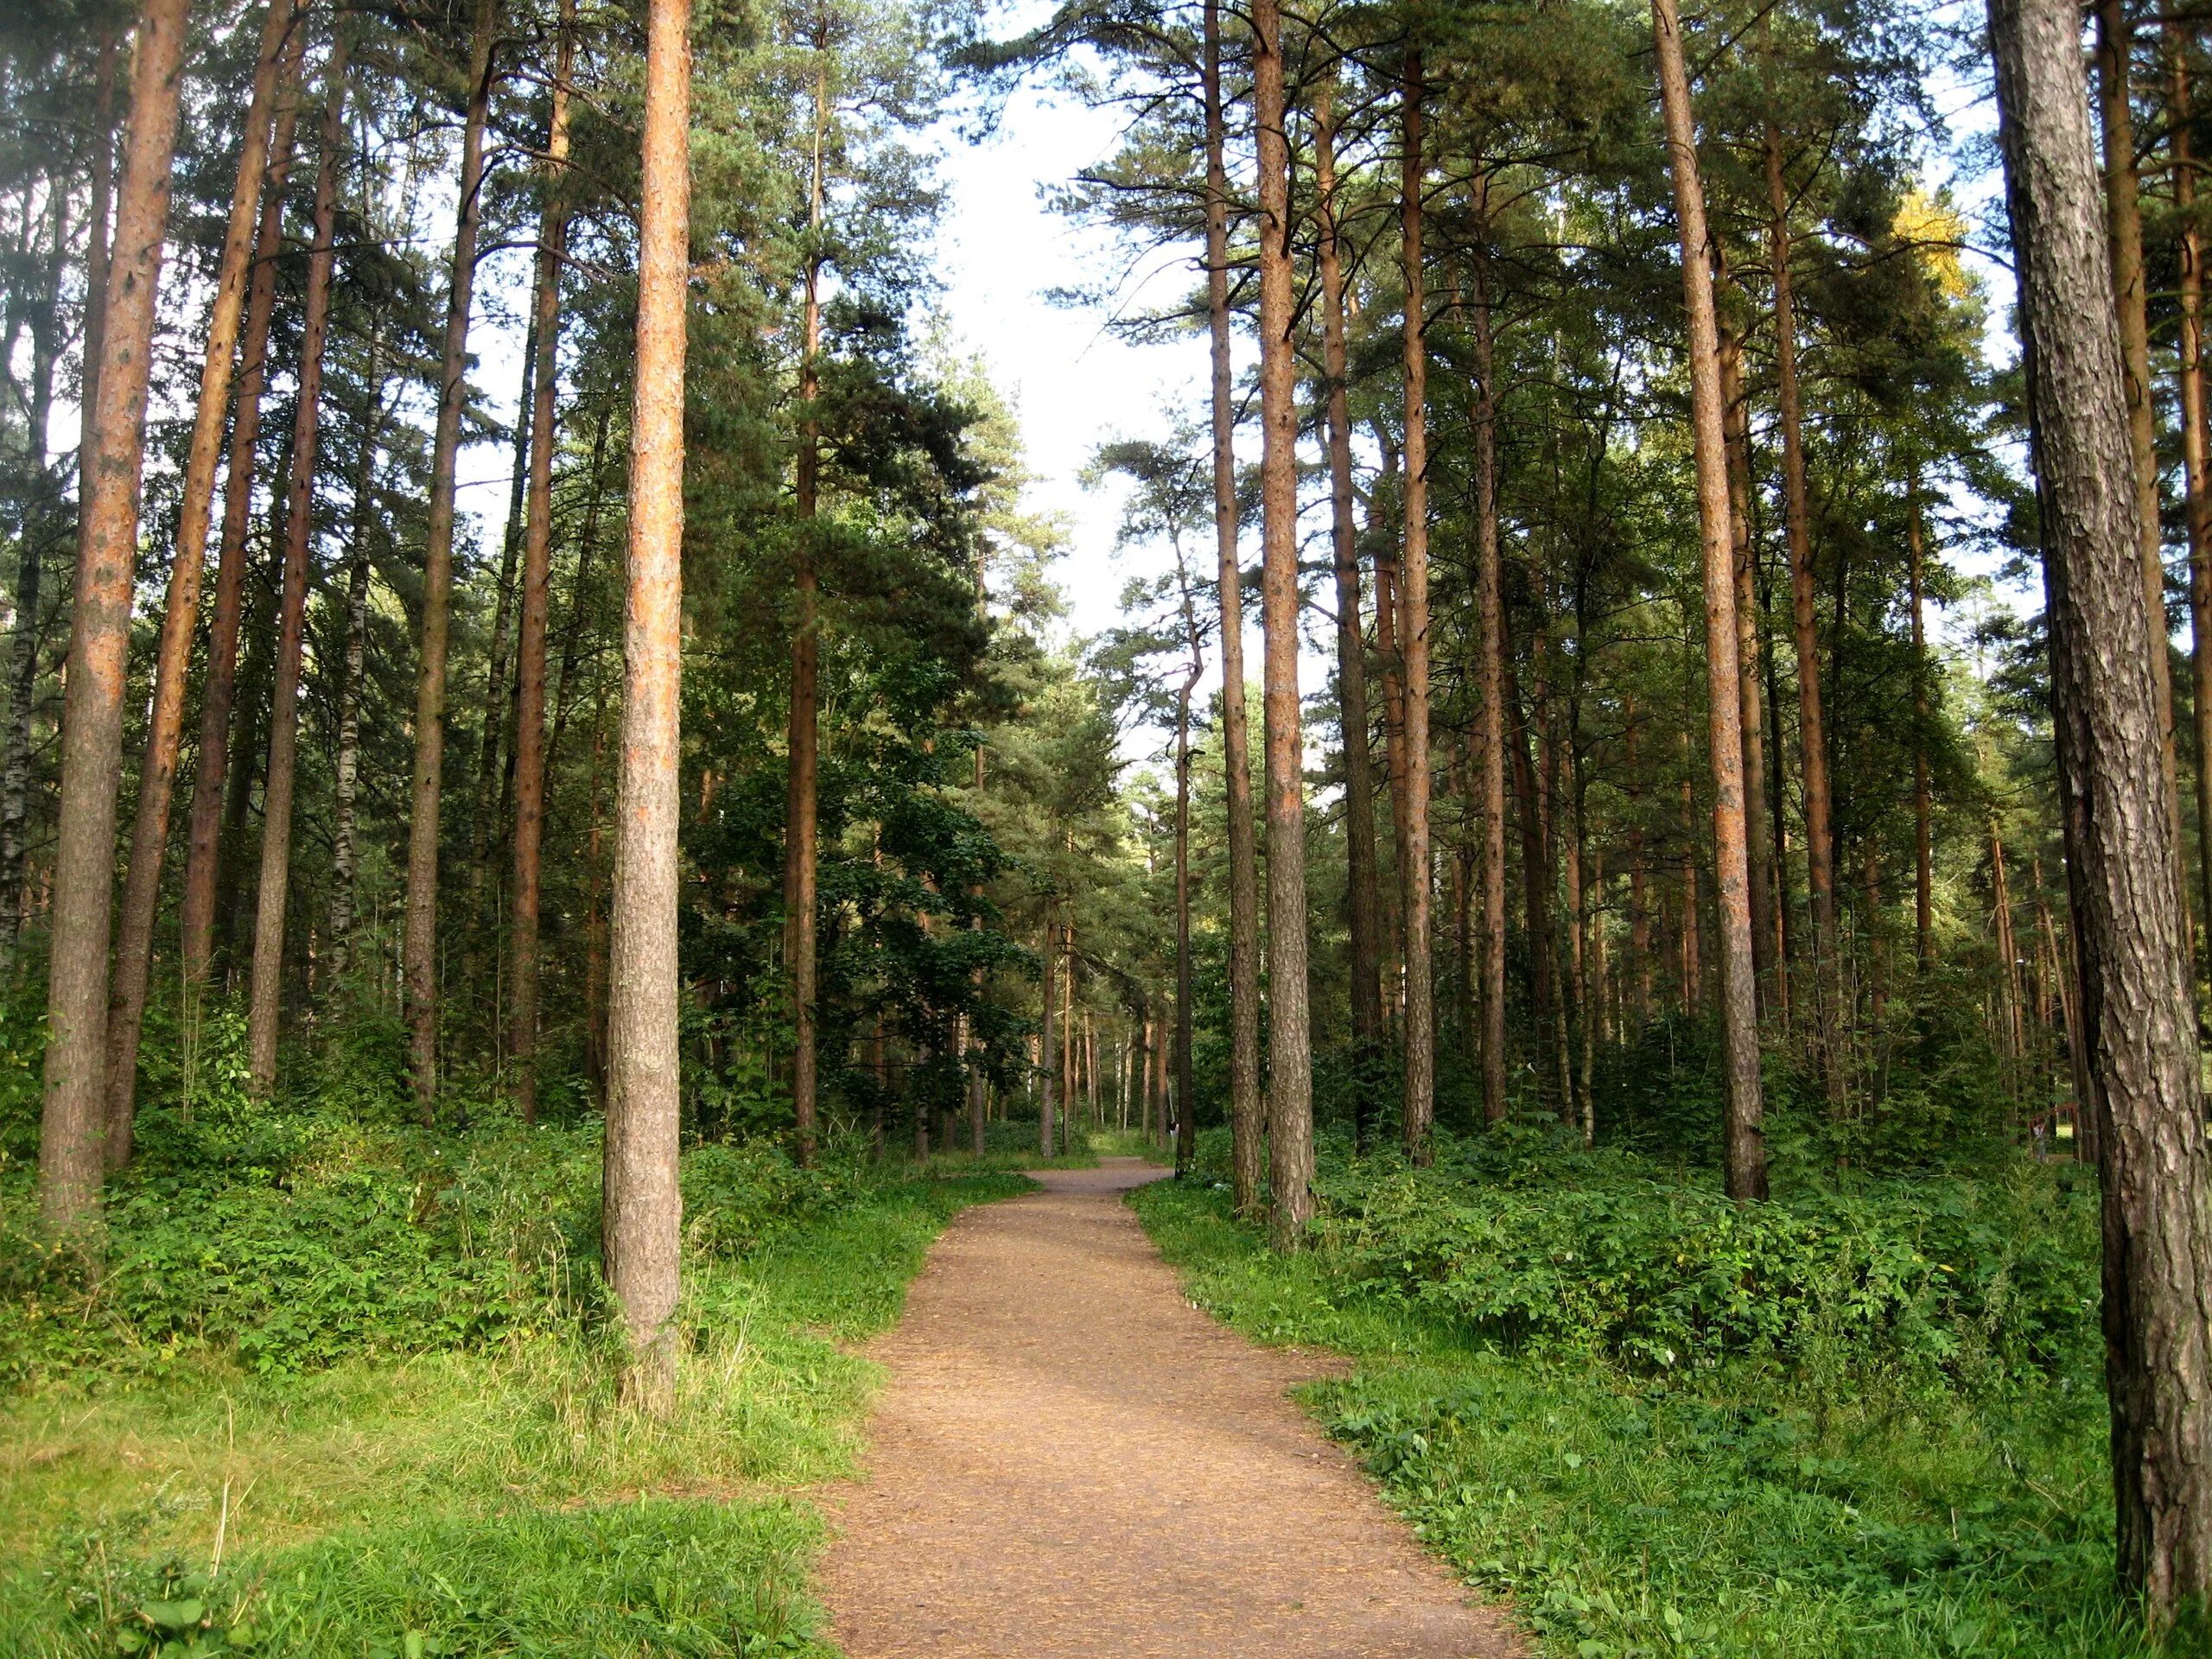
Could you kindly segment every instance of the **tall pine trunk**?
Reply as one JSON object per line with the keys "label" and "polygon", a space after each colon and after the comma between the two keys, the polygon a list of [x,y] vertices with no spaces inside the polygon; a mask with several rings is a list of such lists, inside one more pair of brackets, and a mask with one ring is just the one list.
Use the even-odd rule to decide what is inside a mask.
{"label": "tall pine trunk", "polygon": [[1319,221],[1318,264],[1323,300],[1325,391],[1332,506],[1332,549],[1338,617],[1338,671],[1344,760],[1351,1024],[1356,1069],[1355,1135],[1363,1146],[1371,1103],[1373,1075],[1382,1039],[1379,904],[1361,575],[1358,559],[1348,386],[1349,374],[1344,277],[1342,264],[1334,158],[1335,118],[1333,75],[1315,97],[1315,160]]}
{"label": "tall pine trunk", "polygon": [[569,148],[569,81],[573,68],[575,0],[562,0],[551,99],[534,298],[533,339],[535,352],[529,481],[522,566],[518,671],[512,911],[512,981],[509,1048],[513,1063],[512,1090],[524,1122],[536,1122],[539,964],[540,858],[544,813],[547,647],[549,626],[553,465],[560,327],[560,283],[565,252],[568,202],[565,172]]}
{"label": "tall pine trunk", "polygon": [[2164,26],[2169,73],[2168,116],[2176,215],[2179,314],[2177,363],[2189,547],[2195,778],[2198,825],[2199,918],[2212,930],[2212,473],[2202,365],[2202,238],[2196,222],[2197,191],[2193,135],[2193,99],[2189,31],[2171,18]]}
{"label": "tall pine trunk", "polygon": [[498,0],[478,0],[469,66],[468,99],[461,147],[458,223],[453,245],[435,430],[421,616],[403,954],[404,991],[413,1091],[424,1127],[435,1124],[439,1062],[438,918],[440,831],[457,454],[466,391],[468,333],[482,207],[485,130],[491,93]]}
{"label": "tall pine trunk", "polygon": [[1255,118],[1258,168],[1263,556],[1262,583],[1269,985],[1268,1126],[1271,1237],[1280,1249],[1302,1243],[1312,1214],[1313,1165],[1301,734],[1298,676],[1299,628],[1294,320],[1282,22],[1279,0],[1256,0],[1252,14]]}
{"label": "tall pine trunk", "polygon": [[820,303],[825,130],[828,112],[826,41],[817,40],[809,223],[810,248],[805,274],[799,396],[804,412],[796,467],[797,508],[800,522],[790,684],[785,886],[785,954],[794,1033],[791,1077],[796,1153],[802,1166],[814,1159],[817,1101],[816,1008],[817,968],[819,668],[818,585],[812,541],[818,505],[821,425],[813,406],[819,394]]}
{"label": "tall pine trunk", "polygon": [[117,924],[115,957],[108,1014],[107,1154],[111,1168],[127,1160],[131,1148],[137,1058],[181,736],[186,686],[200,596],[216,468],[219,461],[257,230],[256,213],[270,162],[286,160],[296,111],[296,82],[307,30],[293,27],[293,0],[271,0],[264,21],[207,336],[194,420],[185,465],[177,531],[159,639],[135,820]]}
{"label": "tall pine trunk", "polygon": [[1407,1153],[1418,1164],[1431,1160],[1435,1063],[1430,855],[1429,642],[1426,315],[1422,268],[1423,188],[1421,56],[1414,49],[1404,59],[1401,93],[1403,103],[1400,211],[1405,299],[1402,321],[1406,466],[1403,581],[1404,709],[1407,785],[1402,881],[1405,976],[1403,1139]]}
{"label": "tall pine trunk", "polygon": [[104,1138],[111,899],[132,586],[138,544],[141,471],[156,292],[164,251],[188,0],[147,0],[140,14],[110,276],[105,291],[97,401],[85,420],[96,459],[80,507],[81,529],[63,713],[40,1160],[41,1219],[54,1234],[87,1236],[99,1224]]}
{"label": "tall pine trunk", "polygon": [[1176,814],[1174,836],[1176,995],[1173,1075],[1178,1114],[1174,1164],[1179,1173],[1188,1173],[1195,1166],[1195,1130],[1193,1052],[1195,998],[1191,929],[1190,810],[1192,758],[1189,741],[1191,699],[1204,670],[1200,638],[1188,578],[1183,583],[1183,614],[1192,658],[1190,671],[1178,691],[1176,739]]}
{"label": "tall pine trunk", "polygon": [[2152,660],[2163,643],[2145,602],[2121,346],[2110,302],[2112,281],[2079,49],[2079,12],[2063,0],[1992,0],[1989,10],[2044,535],[2056,737],[2084,999],[2080,1015],[2101,1164],[2104,1313],[2120,1583],[2141,1599],[2154,1627],[2212,1589],[2212,1333],[2202,1311],[2212,1300],[2212,1237],[2208,1237],[2208,1149],[2202,1132],[2196,1043]]}
{"label": "tall pine trunk", "polygon": [[1929,673],[1924,619],[1924,527],[1919,474],[1916,467],[1909,486],[1907,508],[1908,582],[1914,690],[1915,942],[1916,964],[1923,970],[1933,963],[1932,788],[1927,749],[1929,715]]}
{"label": "tall pine trunk", "polygon": [[1713,786],[1713,842],[1726,1117],[1724,1156],[1727,1193],[1739,1202],[1764,1199],[1767,1192],[1745,834],[1735,579],[1716,323],[1702,184],[1699,174],[1689,87],[1675,0],[1652,0],[1663,117],[1683,265],[1704,594],[1710,760]]}
{"label": "tall pine trunk", "polygon": [[1757,551],[1751,533],[1752,463],[1749,402],[1743,378],[1741,338],[1725,316],[1719,319],[1720,367],[1727,451],[1744,764],[1744,786],[1753,952],[1762,1016],[1769,1015],[1777,1006],[1772,839],[1768,818],[1764,711],[1758,669],[1762,648],[1756,594]]}
{"label": "tall pine trunk", "polygon": [[1257,855],[1249,746],[1235,441],[1236,416],[1229,298],[1228,193],[1220,0],[1206,0],[1203,9],[1203,89],[1206,145],[1205,232],[1211,363],[1211,433],[1223,677],[1221,711],[1230,877],[1229,988],[1230,1002],[1230,1110],[1232,1146],[1232,1202],[1240,1215],[1254,1215],[1260,1206],[1264,1128],[1261,1093]]}
{"label": "tall pine trunk", "polygon": [[266,1097],[276,1082],[296,765],[298,697],[313,532],[314,488],[320,435],[320,407],[334,253],[338,163],[344,143],[344,108],[348,41],[341,31],[332,48],[325,73],[325,95],[289,470],[283,512],[285,550],[264,808],[264,828],[249,1005],[250,1084],[256,1093]]}
{"label": "tall pine trunk", "polygon": [[344,647],[337,709],[336,747],[334,760],[334,816],[331,899],[329,923],[334,966],[341,976],[353,968],[358,855],[356,820],[360,733],[359,715],[365,660],[368,601],[372,574],[370,547],[373,530],[376,466],[387,408],[378,380],[383,340],[380,317],[368,345],[366,383],[372,391],[354,474],[345,618]]}
{"label": "tall pine trunk", "polygon": [[1503,572],[1497,498],[1495,347],[1485,222],[1478,222],[1472,262],[1476,397],[1474,430],[1477,533],[1475,586],[1478,631],[1476,746],[1478,783],[1479,861],[1483,1112],[1486,1123],[1501,1122],[1508,1115],[1506,1034],[1505,693]]}
{"label": "tall pine trunk", "polygon": [[680,1103],[677,944],[683,438],[689,213],[690,0],[652,0],[648,13],[635,390],[632,429],[624,693],[612,920],[604,1217],[607,1279],[629,1344],[626,1397],[662,1415],[674,1405],[682,1200],[677,1179]]}

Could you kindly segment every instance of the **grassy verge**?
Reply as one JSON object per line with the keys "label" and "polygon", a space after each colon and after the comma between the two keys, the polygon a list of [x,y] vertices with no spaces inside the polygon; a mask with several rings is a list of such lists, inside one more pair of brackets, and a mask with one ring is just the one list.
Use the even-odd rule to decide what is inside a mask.
{"label": "grassy verge", "polygon": [[[1231,1218],[1217,1185],[1160,1182],[1130,1200],[1198,1303],[1257,1340],[1332,1347],[1357,1359],[1349,1376],[1313,1388],[1307,1403],[1332,1433],[1363,1453],[1392,1503],[1471,1582],[1510,1599],[1544,1652],[1581,1659],[1655,1656],[2075,1656],[2107,1659],[2146,1650],[2113,1599],[2103,1402],[2092,1375],[2073,1361],[1959,1386],[1889,1365],[1879,1332],[1843,1329],[1663,1373],[1625,1363],[1586,1341],[1498,1338],[1480,1319],[1442,1313],[1382,1284],[1372,1230],[1355,1245],[1327,1228],[1320,1248],[1286,1260]],[[1635,1273],[1635,1262],[1561,1261],[1554,1250],[1530,1307],[1611,1290]],[[1509,1201],[1541,1205],[1524,1173]],[[1457,1194],[1478,1216],[1486,1197],[1478,1184]]]}
{"label": "grassy verge", "polygon": [[132,1347],[123,1362],[36,1376],[0,1415],[0,1653],[50,1656],[251,1650],[264,1655],[828,1655],[805,1586],[821,1533],[816,1513],[794,1491],[849,1468],[873,1372],[843,1346],[889,1324],[930,1241],[960,1208],[1022,1190],[1019,1177],[984,1173],[868,1180],[750,1248],[717,1247],[711,1182],[690,1218],[683,1399],[669,1422],[647,1422],[614,1408],[611,1368],[588,1319],[512,1319],[490,1341],[398,1355],[357,1351],[308,1371],[245,1370],[234,1346]]}

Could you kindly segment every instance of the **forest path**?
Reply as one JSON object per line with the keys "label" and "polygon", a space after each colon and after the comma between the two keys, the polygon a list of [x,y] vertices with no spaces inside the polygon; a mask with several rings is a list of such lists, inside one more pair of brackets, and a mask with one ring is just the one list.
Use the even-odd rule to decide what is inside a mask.
{"label": "forest path", "polygon": [[1367,1478],[1286,1395],[1291,1385],[1326,1372],[1314,1357],[1259,1349],[1192,1306],[1121,1197],[1166,1172],[1129,1159],[1093,1170],[1041,1173],[1044,1192],[968,1211],[945,1231],[911,1288],[902,1322],[870,1347],[891,1374],[869,1425],[868,1478],[842,1491],[823,1588],[837,1641],[853,1659],[1493,1659],[1522,1651],[1500,1612],[1480,1606],[1383,1507]]}

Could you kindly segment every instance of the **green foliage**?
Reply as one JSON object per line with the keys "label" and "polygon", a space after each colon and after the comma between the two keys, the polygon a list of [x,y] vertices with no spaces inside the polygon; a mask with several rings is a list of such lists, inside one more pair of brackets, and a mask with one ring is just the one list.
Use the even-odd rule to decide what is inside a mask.
{"label": "green foliage", "polygon": [[1324,1155],[1323,1222],[1314,1249],[1284,1258],[1229,1216],[1218,1181],[1158,1184],[1132,1200],[1198,1302],[1261,1340],[1334,1345],[1359,1357],[1351,1375],[1315,1387],[1308,1401],[1332,1432],[1365,1456],[1392,1503],[1471,1580],[1510,1599],[1547,1652],[1583,1659],[1652,1656],[2134,1655],[2143,1642],[2111,1593],[2110,1508],[2094,1311],[2094,1199],[2063,1172],[2031,1166],[1997,1179],[1787,1192],[1777,1203],[1738,1212],[1707,1185],[1632,1155],[1566,1152],[1537,1129],[1444,1144],[1433,1173]]}

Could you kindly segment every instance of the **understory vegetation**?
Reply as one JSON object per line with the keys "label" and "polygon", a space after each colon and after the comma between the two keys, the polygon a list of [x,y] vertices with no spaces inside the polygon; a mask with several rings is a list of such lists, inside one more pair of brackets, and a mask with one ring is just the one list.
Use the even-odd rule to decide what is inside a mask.
{"label": "understory vegetation", "polygon": [[1132,1203],[1198,1303],[1257,1340],[1337,1349],[1357,1361],[1348,1376],[1310,1385],[1306,1401],[1331,1433],[1357,1452],[1423,1538],[1484,1591],[1508,1597],[1546,1653],[1591,1659],[1652,1656],[2121,1656],[2152,1651],[2113,1593],[2111,1491],[2098,1319],[2094,1171],[1999,1157],[1974,1169],[1888,1179],[1778,1160],[1775,1201],[1744,1209],[1722,1198],[1715,1173],[1618,1147],[1586,1151],[1541,1122],[1442,1140],[1428,1170],[1324,1137],[1314,1248],[1281,1255],[1230,1213],[1225,1138],[1203,1136],[1197,1176],[1141,1190]]}
{"label": "understory vegetation", "polygon": [[677,1408],[663,1419],[617,1408],[620,1353],[598,1268],[600,1131],[596,1116],[530,1130],[495,1116],[463,1137],[432,1135],[298,1101],[257,1107],[241,1091],[193,1114],[150,1113],[138,1160],[111,1194],[108,1271],[97,1283],[38,1244],[24,1119],[9,1122],[0,1197],[0,1651],[25,1656],[250,1651],[306,1655],[827,1655],[807,1586],[822,1524],[798,1489],[848,1473],[875,1370],[853,1345],[892,1322],[929,1242],[960,1208],[1024,1189],[1014,1152],[871,1165],[849,1143],[805,1171],[769,1141],[695,1143],[683,1155],[686,1354]]}

